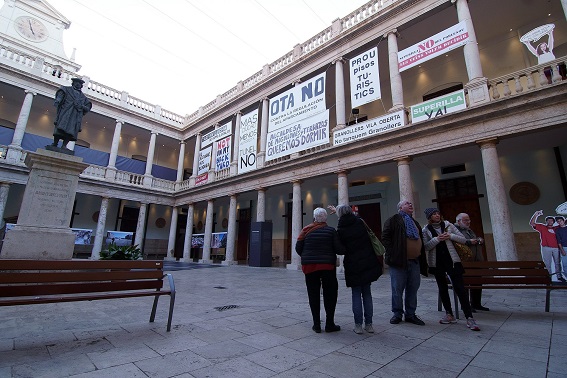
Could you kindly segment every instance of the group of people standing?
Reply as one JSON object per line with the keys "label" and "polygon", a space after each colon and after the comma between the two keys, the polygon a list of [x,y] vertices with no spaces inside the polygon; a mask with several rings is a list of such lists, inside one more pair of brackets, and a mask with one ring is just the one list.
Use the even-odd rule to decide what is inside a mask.
{"label": "group of people standing", "polygon": [[[538,217],[543,215],[543,211],[539,210],[534,213],[530,220],[531,227],[539,233],[542,259],[546,266],[550,275],[556,275],[558,280],[562,282],[567,282],[564,275],[567,275],[567,254],[565,250],[567,246],[567,225],[563,216],[549,216],[545,217],[545,224],[536,222]],[[551,270],[553,265],[554,271]]]}
{"label": "group of people standing", "polygon": [[[467,319],[467,327],[475,332],[480,330],[472,315],[477,310],[489,311],[481,303],[481,290],[471,291],[471,303],[463,282],[463,268],[453,243],[467,244],[473,251],[477,260],[482,261],[481,240],[470,229],[470,217],[464,213],[459,214],[455,225],[443,220],[439,209],[429,208],[424,211],[429,223],[423,229],[413,217],[413,203],[403,200],[398,203],[398,212],[386,220],[382,233],[382,242],[385,248],[384,260],[389,267],[392,295],[392,313],[391,324],[397,324],[403,321],[418,325],[425,325],[424,321],[416,315],[417,295],[422,275],[427,276],[429,272],[435,276],[442,302],[446,313],[440,321],[441,325],[455,323],[448,288],[447,278],[452,284]],[[352,292],[352,309],[354,317],[354,332],[358,334],[375,332],[372,325],[373,309],[371,284],[381,276],[383,269],[382,259],[376,255],[365,222],[354,213],[350,206],[340,205],[327,207],[339,217],[337,230],[327,225],[327,211],[321,207],[314,210],[314,221],[301,231],[296,244],[296,251],[301,257],[302,269],[304,273],[313,321],[313,331],[321,333],[320,304],[320,292],[323,288],[323,299],[326,315],[325,332],[339,331],[340,327],[333,322],[338,294],[338,282],[336,276],[336,255],[344,255],[344,270],[346,285]]]}

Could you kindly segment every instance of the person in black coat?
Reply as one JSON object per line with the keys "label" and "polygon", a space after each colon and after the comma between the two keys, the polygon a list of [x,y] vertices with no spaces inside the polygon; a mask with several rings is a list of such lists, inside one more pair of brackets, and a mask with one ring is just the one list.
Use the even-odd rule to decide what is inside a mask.
{"label": "person in black coat", "polygon": [[326,316],[325,332],[337,332],[341,328],[333,322],[338,295],[338,283],[336,275],[336,266],[337,254],[344,254],[344,248],[340,242],[335,229],[327,225],[327,211],[322,208],[315,208],[314,213],[314,222],[303,228],[299,236],[295,247],[296,251],[301,258],[302,270],[304,272],[310,307],[313,319],[313,330],[317,333],[321,333],[320,308],[320,292],[322,286],[323,292],[323,299]]}
{"label": "person in black coat", "polygon": [[344,262],[345,276],[346,286],[351,288],[352,292],[352,308],[354,316],[355,325],[354,332],[358,334],[363,334],[362,322],[364,317],[364,329],[370,333],[374,332],[372,325],[373,311],[373,306],[371,290],[371,283],[377,280],[382,273],[382,264],[375,253],[365,224],[363,220],[354,214],[350,206],[346,205],[340,205],[335,208],[331,207],[332,212],[334,210],[339,218],[337,230],[341,243],[346,247]]}

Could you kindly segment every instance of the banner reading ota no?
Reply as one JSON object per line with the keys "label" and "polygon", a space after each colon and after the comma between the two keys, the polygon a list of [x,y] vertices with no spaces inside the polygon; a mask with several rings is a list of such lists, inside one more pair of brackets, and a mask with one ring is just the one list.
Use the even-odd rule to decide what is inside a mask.
{"label": "banner reading ota no", "polygon": [[411,106],[412,123],[414,123],[435,118],[439,116],[458,111],[466,108],[465,94],[463,89],[443,96],[438,97],[432,100]]}
{"label": "banner reading ota no", "polygon": [[388,114],[381,117],[372,119],[367,121],[355,124],[340,130],[333,133],[333,145],[339,145],[353,142],[392,130],[400,127],[405,126],[403,111],[399,111],[397,112]]}
{"label": "banner reading ota no", "polygon": [[403,50],[398,52],[398,61],[399,71],[401,72],[447,52],[462,46],[468,42],[469,36],[465,21],[463,21],[437,34]]}

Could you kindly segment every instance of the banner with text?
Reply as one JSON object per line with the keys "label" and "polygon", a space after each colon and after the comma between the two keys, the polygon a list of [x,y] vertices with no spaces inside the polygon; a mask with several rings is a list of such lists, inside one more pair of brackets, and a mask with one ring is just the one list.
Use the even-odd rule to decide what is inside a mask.
{"label": "banner with text", "polygon": [[220,139],[228,136],[232,134],[232,123],[231,121],[227,123],[218,127],[212,131],[202,136],[201,143],[201,147],[205,147]]}
{"label": "banner with text", "polygon": [[239,133],[238,169],[238,173],[242,173],[254,170],[256,169],[256,161],[258,129],[258,110],[255,110],[241,117]]}
{"label": "banner with text", "polygon": [[293,122],[296,122],[322,112],[326,110],[325,91],[325,72],[312,78],[305,83],[301,83],[289,90],[269,100],[269,115],[268,132],[275,130]]}
{"label": "banner with text", "polygon": [[351,107],[355,108],[381,98],[378,59],[378,51],[376,47],[353,58],[349,61],[351,92]]}
{"label": "banner with text", "polygon": [[285,126],[274,131],[268,132],[267,139],[266,161],[272,160],[317,146],[329,143],[329,110],[309,118]]}
{"label": "banner with text", "polygon": [[210,170],[211,156],[212,150],[212,146],[203,149],[199,151],[198,162],[198,168],[197,175],[200,175]]}
{"label": "banner with text", "polygon": [[391,113],[386,115],[356,124],[334,132],[333,135],[333,145],[339,145],[353,142],[379,134],[396,129],[405,125],[403,110],[395,113]]}
{"label": "banner with text", "polygon": [[469,35],[466,27],[466,23],[463,21],[437,34],[403,50],[398,52],[398,64],[400,72],[422,63],[433,58],[464,45],[469,41]]}
{"label": "banner with text", "polygon": [[215,142],[216,144],[216,155],[215,159],[216,163],[215,166],[217,171],[225,169],[230,168],[231,158],[231,135]]}
{"label": "banner with text", "polygon": [[411,106],[412,123],[423,121],[447,114],[455,112],[466,108],[466,103],[464,90],[453,92],[422,103]]}

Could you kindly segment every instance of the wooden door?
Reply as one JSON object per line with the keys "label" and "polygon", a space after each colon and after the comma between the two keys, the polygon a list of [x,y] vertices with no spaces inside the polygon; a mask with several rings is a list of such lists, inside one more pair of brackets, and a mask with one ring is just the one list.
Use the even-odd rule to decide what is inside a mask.
{"label": "wooden door", "polygon": [[237,261],[242,262],[248,262],[249,241],[251,226],[251,208],[245,209],[240,209],[237,224],[238,222],[237,247]]}
{"label": "wooden door", "polygon": [[382,224],[381,218],[380,203],[372,203],[370,204],[357,205],[358,209],[358,214],[365,222],[374,232],[378,238],[381,238]]}
{"label": "wooden door", "polygon": [[291,262],[291,257],[292,235],[292,213],[293,203],[288,201],[286,208],[286,212],[284,216],[286,219],[285,226],[286,224],[286,236],[284,244],[285,245],[284,250],[284,262],[289,263]]}

